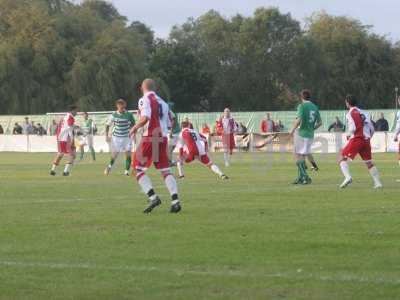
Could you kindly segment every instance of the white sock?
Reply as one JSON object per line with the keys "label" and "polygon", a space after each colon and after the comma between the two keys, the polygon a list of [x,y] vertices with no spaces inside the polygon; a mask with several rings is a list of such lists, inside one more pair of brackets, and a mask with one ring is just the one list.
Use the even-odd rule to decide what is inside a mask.
{"label": "white sock", "polygon": [[64,173],[69,173],[71,171],[72,165],[73,164],[70,163],[66,164],[64,169]]}
{"label": "white sock", "polygon": [[178,161],[177,164],[178,173],[180,177],[183,177],[184,175],[183,167],[183,163]]}
{"label": "white sock", "polygon": [[370,174],[373,179],[373,180],[376,186],[377,185],[382,185],[381,183],[378,168],[377,170],[376,166],[373,166],[373,167],[369,169]]}
{"label": "white sock", "polygon": [[55,171],[57,167],[57,165],[53,164],[51,170],[51,171]]}
{"label": "white sock", "polygon": [[215,173],[220,176],[224,175],[223,174],[217,165],[213,164],[210,166],[210,169]]}
{"label": "white sock", "polygon": [[178,189],[176,181],[173,175],[167,175],[169,176],[165,177],[165,183],[169,191],[171,196],[173,195],[177,195],[178,193]]}
{"label": "white sock", "polygon": [[[151,179],[145,174],[139,178],[138,182],[142,189],[145,194],[147,195],[151,189],[153,189]],[[153,200],[152,198],[151,200]]]}
{"label": "white sock", "polygon": [[229,166],[229,153],[228,152],[224,152],[224,156],[225,166]]}
{"label": "white sock", "polygon": [[342,172],[346,179],[348,179],[352,178],[352,177],[350,173],[349,165],[347,161],[341,161],[340,163],[340,167]]}

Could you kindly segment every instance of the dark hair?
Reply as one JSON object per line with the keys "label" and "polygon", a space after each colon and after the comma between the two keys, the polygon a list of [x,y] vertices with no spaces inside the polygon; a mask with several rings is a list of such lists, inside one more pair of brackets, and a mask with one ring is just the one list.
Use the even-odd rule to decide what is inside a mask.
{"label": "dark hair", "polygon": [[85,111],[84,113],[83,111],[83,115],[89,115],[88,112]]}
{"label": "dark hair", "polygon": [[349,94],[349,96],[348,94],[345,98],[345,101],[351,106],[355,106],[357,105],[357,101],[355,97],[354,96]]}
{"label": "dark hair", "polygon": [[74,111],[78,109],[79,108],[75,105],[70,105],[69,107],[69,111]]}
{"label": "dark hair", "polygon": [[306,100],[310,100],[311,98],[311,91],[307,89],[306,89],[302,91],[301,94],[302,99]]}

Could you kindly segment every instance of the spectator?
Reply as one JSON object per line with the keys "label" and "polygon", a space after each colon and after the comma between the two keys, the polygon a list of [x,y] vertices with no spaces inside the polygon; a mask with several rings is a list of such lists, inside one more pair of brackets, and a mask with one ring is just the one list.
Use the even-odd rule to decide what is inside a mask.
{"label": "spectator", "polygon": [[247,134],[247,128],[241,121],[238,125],[237,134],[239,135],[243,135]]}
{"label": "spectator", "polygon": [[38,124],[36,128],[36,134],[40,136],[47,135],[47,132],[45,128],[39,123]]}
{"label": "spectator", "polygon": [[0,125],[0,134],[4,134],[4,130],[1,124]]}
{"label": "spectator", "polygon": [[206,136],[209,136],[211,132],[209,127],[208,124],[204,123],[202,126],[201,133]]}
{"label": "spectator", "polygon": [[272,119],[271,118],[270,113],[267,113],[266,116],[266,118],[262,120],[261,125],[261,132],[264,133],[274,132],[275,125]]}
{"label": "spectator", "polygon": [[380,115],[380,119],[377,120],[375,124],[375,129],[376,131],[385,132],[389,131],[389,126],[388,121],[384,118],[384,114],[382,112]]}
{"label": "spectator", "polygon": [[213,134],[218,136],[222,136],[223,132],[222,118],[218,118],[220,119],[217,119],[214,127]]}
{"label": "spectator", "polygon": [[12,135],[21,135],[23,133],[23,129],[22,126],[21,126],[17,123],[15,123],[12,133],[14,134]]}
{"label": "spectator", "polygon": [[37,128],[34,122],[35,121],[31,121],[31,133],[29,134],[37,134]]}
{"label": "spectator", "polygon": [[336,116],[335,119],[334,123],[333,123],[329,126],[328,130],[330,133],[333,129],[334,132],[343,132],[345,131],[345,127],[343,123],[340,121],[339,117]]}
{"label": "spectator", "polygon": [[49,128],[49,135],[54,136],[56,135],[58,125],[55,119],[54,120],[53,118],[52,123]]}
{"label": "spectator", "polygon": [[30,122],[29,123],[29,118],[27,117],[25,117],[25,121],[22,126],[23,130],[23,134],[28,135],[33,133],[33,128]]}
{"label": "spectator", "polygon": [[275,126],[275,131],[278,132],[283,132],[284,130],[284,126],[281,120],[279,120],[277,124]]}

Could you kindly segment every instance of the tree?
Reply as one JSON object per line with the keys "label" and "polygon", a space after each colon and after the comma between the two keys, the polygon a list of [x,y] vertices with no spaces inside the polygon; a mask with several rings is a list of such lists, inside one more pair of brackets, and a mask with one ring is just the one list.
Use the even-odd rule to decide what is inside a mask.
{"label": "tree", "polygon": [[320,78],[314,88],[318,93],[322,108],[337,108],[343,106],[344,96],[349,93],[355,94],[368,108],[389,107],[394,83],[399,79],[395,69],[396,63],[394,50],[390,42],[385,39],[370,32],[371,26],[365,26],[356,20],[345,17],[334,17],[323,12],[312,15],[306,35],[318,49],[320,62],[323,66],[323,72],[316,73]]}

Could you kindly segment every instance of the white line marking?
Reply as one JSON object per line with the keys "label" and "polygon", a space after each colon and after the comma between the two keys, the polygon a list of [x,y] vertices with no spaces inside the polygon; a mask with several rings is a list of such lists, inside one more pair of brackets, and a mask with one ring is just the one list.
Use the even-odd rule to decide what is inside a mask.
{"label": "white line marking", "polygon": [[225,270],[221,271],[180,269],[172,268],[166,268],[139,266],[105,266],[89,263],[73,263],[29,262],[7,261],[0,261],[0,265],[7,267],[30,268],[68,269],[76,269],[122,271],[145,272],[174,273],[179,276],[186,275],[209,276],[234,277],[247,277],[258,278],[267,277],[272,278],[295,279],[303,280],[304,279],[312,279],[321,281],[338,282],[351,282],[362,283],[385,284],[400,285],[400,278],[369,277],[359,276],[353,274],[323,275],[312,273],[306,273],[305,271],[301,270],[286,272],[274,272],[270,273],[264,272],[248,272],[237,270]]}

